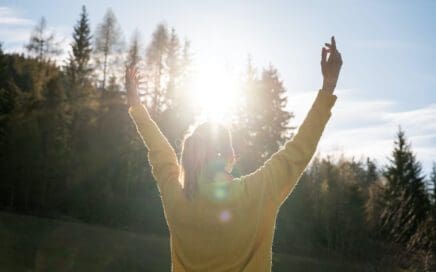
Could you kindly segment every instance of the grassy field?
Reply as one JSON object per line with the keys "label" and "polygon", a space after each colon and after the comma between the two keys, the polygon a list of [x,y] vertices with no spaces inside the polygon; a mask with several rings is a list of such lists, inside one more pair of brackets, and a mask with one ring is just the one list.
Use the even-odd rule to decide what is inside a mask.
{"label": "grassy field", "polygon": [[[35,217],[4,213],[0,213],[0,271],[115,271],[170,271],[170,263],[169,246],[167,237],[138,234],[96,226],[79,223],[66,222]],[[273,272],[290,271],[376,271],[367,266],[346,263],[342,260],[319,259],[275,253],[273,259]]]}

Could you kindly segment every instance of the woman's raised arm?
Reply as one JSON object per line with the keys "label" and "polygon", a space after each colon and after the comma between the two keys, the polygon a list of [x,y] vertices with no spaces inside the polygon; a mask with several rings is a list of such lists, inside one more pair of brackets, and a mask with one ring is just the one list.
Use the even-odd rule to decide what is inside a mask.
{"label": "woman's raised arm", "polygon": [[[304,121],[298,129],[298,133],[256,171],[246,176],[241,177],[241,181],[244,182],[248,193],[254,197],[261,197],[271,200],[278,206],[285,200],[292,190],[310,161],[315,151],[326,124],[331,115],[331,109],[335,103],[337,98],[333,93],[339,74],[342,63],[341,54],[337,51],[334,37],[332,37],[330,44],[326,43],[326,48],[322,47],[321,65],[322,73],[324,77],[323,86],[319,91],[315,100],[311,108]],[[328,52],[330,54],[328,60],[327,57]]]}
{"label": "woman's raised arm", "polygon": [[[135,124],[138,132],[149,152],[148,157],[152,169],[152,173],[158,183],[160,190],[168,186],[179,186],[179,182],[176,182],[179,176],[179,166],[176,154],[174,150],[155,122],[152,119],[145,106],[141,104],[138,93],[138,84],[139,78],[136,68],[129,67],[126,71],[126,80],[127,98],[129,105],[129,113]],[[170,184],[170,182],[177,183],[175,184]]]}

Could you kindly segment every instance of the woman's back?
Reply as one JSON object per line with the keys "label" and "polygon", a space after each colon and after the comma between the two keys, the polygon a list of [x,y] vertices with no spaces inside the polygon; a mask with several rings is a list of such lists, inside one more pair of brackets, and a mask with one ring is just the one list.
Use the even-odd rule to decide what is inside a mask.
{"label": "woman's back", "polygon": [[162,198],[169,228],[171,233],[172,255],[174,271],[269,271],[271,262],[271,244],[276,212],[276,207],[272,205],[266,205],[261,199],[249,194],[245,187],[244,182],[238,179],[227,181],[200,182],[197,194],[194,199],[188,200],[180,189],[172,192],[162,192]]}

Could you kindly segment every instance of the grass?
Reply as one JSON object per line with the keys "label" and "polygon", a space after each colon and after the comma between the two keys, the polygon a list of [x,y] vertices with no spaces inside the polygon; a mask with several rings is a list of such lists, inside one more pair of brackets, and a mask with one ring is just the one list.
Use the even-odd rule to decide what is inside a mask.
{"label": "grass", "polygon": [[[0,213],[0,271],[129,271],[170,271],[170,257],[168,239],[164,237],[133,233],[80,223],[66,222],[36,217],[4,213]],[[340,259],[325,259],[274,253],[273,262],[273,272],[290,271],[374,271],[368,267],[363,267],[357,264],[348,263]]]}
{"label": "grass", "polygon": [[169,246],[166,237],[161,237],[150,235],[144,235],[132,233],[79,223],[65,222],[35,217],[0,213],[0,271],[152,271],[170,271],[170,261]]}

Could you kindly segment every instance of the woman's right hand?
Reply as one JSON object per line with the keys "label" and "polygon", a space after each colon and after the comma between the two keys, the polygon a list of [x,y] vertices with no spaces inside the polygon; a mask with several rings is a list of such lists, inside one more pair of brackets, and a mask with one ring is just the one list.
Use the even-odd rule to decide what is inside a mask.
{"label": "woman's right hand", "polygon": [[141,103],[138,92],[139,78],[138,72],[136,67],[134,66],[129,66],[131,67],[127,67],[125,77],[127,93],[127,99],[129,106],[133,106],[137,105]]}
{"label": "woman's right hand", "polygon": [[[339,52],[336,47],[336,41],[333,35],[331,38],[331,43],[324,43],[327,48],[323,47],[322,49],[321,68],[323,76],[323,85],[322,89],[326,91],[333,92],[336,86],[342,64],[342,58]],[[327,53],[329,53],[328,60],[327,57]]]}

